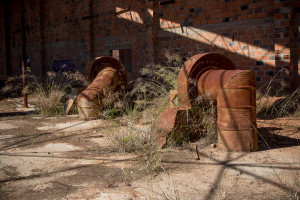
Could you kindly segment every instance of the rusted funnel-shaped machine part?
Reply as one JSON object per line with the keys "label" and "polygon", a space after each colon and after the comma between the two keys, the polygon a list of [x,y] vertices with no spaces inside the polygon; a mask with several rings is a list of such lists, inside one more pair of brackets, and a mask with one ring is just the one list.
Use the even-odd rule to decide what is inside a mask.
{"label": "rusted funnel-shaped machine part", "polygon": [[90,64],[87,68],[86,73],[89,79],[92,83],[84,90],[77,96],[77,104],[79,116],[81,118],[87,119],[90,118],[97,118],[100,111],[101,111],[102,107],[101,103],[103,98],[106,98],[103,95],[103,90],[108,89],[114,92],[119,94],[117,95],[121,97],[125,93],[125,89],[127,82],[127,76],[125,68],[119,61],[112,57],[96,57]]}
{"label": "rusted funnel-shaped machine part", "polygon": [[257,148],[256,114],[256,85],[254,72],[245,70],[210,70],[202,74],[198,82],[198,94],[214,99],[217,103],[217,114],[218,136],[218,147],[232,151],[255,151]]}

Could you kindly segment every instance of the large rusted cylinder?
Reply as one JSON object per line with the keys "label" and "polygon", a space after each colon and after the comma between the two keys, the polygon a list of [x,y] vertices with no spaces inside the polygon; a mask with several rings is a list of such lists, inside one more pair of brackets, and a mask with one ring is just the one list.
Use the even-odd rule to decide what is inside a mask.
{"label": "large rusted cylinder", "polygon": [[[255,151],[257,147],[256,114],[256,94],[255,75],[252,71],[242,70],[236,70],[235,66],[229,58],[217,53],[206,53],[196,55],[187,60],[182,67],[178,76],[177,85],[178,94],[181,107],[175,108],[171,108],[165,111],[158,117],[156,125],[157,129],[158,143],[162,147],[166,142],[172,132],[176,132],[177,127],[181,127],[189,124],[187,117],[183,118],[185,120],[169,120],[172,119],[177,119],[179,114],[185,109],[187,113],[195,110],[198,96],[201,95],[214,100],[217,106],[218,142],[218,147],[232,151]],[[168,118],[165,118],[167,112],[169,112]],[[197,122],[197,118],[192,119]]]}
{"label": "large rusted cylinder", "polygon": [[102,108],[101,102],[103,97],[104,99],[103,93],[104,89],[108,89],[112,92],[118,93],[120,97],[124,94],[127,81],[127,76],[125,68],[119,61],[112,57],[96,57],[90,64],[87,68],[86,73],[88,77],[92,82],[90,85],[77,96],[77,105],[80,118],[85,118],[85,119],[98,117],[98,115]]}
{"label": "large rusted cylinder", "polygon": [[254,72],[245,70],[210,70],[202,74],[198,82],[198,95],[204,95],[217,101],[217,105],[218,144],[219,147],[232,151],[255,151],[257,148],[256,114],[256,85]]}

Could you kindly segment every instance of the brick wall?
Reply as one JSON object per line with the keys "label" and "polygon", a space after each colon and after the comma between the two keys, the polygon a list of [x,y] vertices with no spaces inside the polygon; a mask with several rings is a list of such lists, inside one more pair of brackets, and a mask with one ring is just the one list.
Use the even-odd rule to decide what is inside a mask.
{"label": "brick wall", "polygon": [[25,1],[24,7],[25,7],[26,38],[26,49],[27,55],[31,57],[31,69],[36,75],[40,75],[41,73],[41,48],[40,27],[40,15],[39,4],[39,0],[31,0],[29,1]]}
{"label": "brick wall", "polygon": [[[132,53],[132,73],[129,74],[129,78],[132,79],[139,76],[139,69],[146,65],[147,61],[151,63],[153,58],[152,35],[153,28],[152,17],[147,8],[152,7],[151,3],[138,0],[129,1],[113,0],[99,3],[94,12],[100,15],[94,19],[95,41],[95,49],[96,55],[108,55],[108,50],[121,49],[131,49]],[[114,15],[117,11],[121,14]],[[130,11],[124,12],[130,7]]]}
{"label": "brick wall", "polygon": [[[249,69],[256,72],[259,87],[263,86],[275,76],[281,69],[285,68],[298,74],[299,48],[295,34],[297,30],[299,3],[291,0],[282,1],[278,0],[216,0],[212,1],[202,0],[177,0],[171,4],[156,1],[142,0],[51,0],[25,0],[26,20],[26,36],[27,54],[32,57],[31,68],[38,76],[44,70],[52,70],[54,61],[72,61],[79,70],[84,71],[85,67],[91,58],[103,55],[110,55],[111,50],[126,49],[131,49],[132,61],[132,69],[129,75],[130,80],[139,77],[139,69],[147,64],[163,63],[167,60],[164,56],[166,51],[177,53],[182,56],[187,57],[204,52],[218,52],[227,55],[241,69]],[[10,19],[11,53],[11,67],[13,74],[20,73],[21,49],[20,0],[12,0],[9,5]],[[297,78],[292,74],[280,73],[279,77],[288,82]],[[1,46],[4,44],[3,27],[0,31]],[[5,66],[5,56],[1,56],[0,66]],[[0,56],[5,53],[1,47]],[[6,73],[1,67],[0,73]],[[1,17],[0,24],[4,23]]]}
{"label": "brick wall", "polygon": [[11,62],[11,74],[13,75],[17,75],[21,74],[21,60],[22,56],[21,51],[21,6],[20,1],[12,1],[9,5],[8,7],[9,17],[10,31],[9,29],[10,39],[10,48],[11,60],[6,62]]}
{"label": "brick wall", "polygon": [[4,78],[3,76],[6,74],[6,63],[5,56],[6,58],[5,49],[5,34],[4,13],[4,2],[0,2],[0,80]]}
{"label": "brick wall", "polygon": [[294,67],[295,81],[295,86],[299,86],[300,84],[300,27],[300,3],[298,0],[297,4],[295,1],[294,5],[294,9],[298,9],[298,12],[295,13],[294,20],[295,18],[293,31],[294,37],[293,44],[295,45],[294,48],[294,57],[293,61],[295,68]]}
{"label": "brick wall", "polygon": [[[246,0],[234,1],[228,0],[226,1],[176,1],[176,4],[171,4],[159,7],[160,22],[159,41],[159,56],[161,62],[165,62],[164,53],[166,50],[172,52],[178,53],[182,56],[190,57],[196,53],[213,52],[219,52],[226,55],[241,69],[249,69],[256,72],[258,86],[261,87],[267,84],[281,69],[290,67],[290,41],[292,36],[289,32],[290,22],[291,18],[287,17],[292,11],[290,7],[291,1],[283,1],[285,2],[271,0],[259,1]],[[287,73],[281,73],[277,76],[289,82]],[[276,10],[280,6],[281,10]],[[277,12],[282,14],[278,16]]]}

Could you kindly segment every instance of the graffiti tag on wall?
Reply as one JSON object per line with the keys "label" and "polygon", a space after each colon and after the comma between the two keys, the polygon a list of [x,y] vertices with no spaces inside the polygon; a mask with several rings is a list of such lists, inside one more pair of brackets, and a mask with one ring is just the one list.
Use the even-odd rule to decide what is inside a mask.
{"label": "graffiti tag on wall", "polygon": [[55,72],[60,71],[66,71],[64,72],[75,71],[76,69],[76,65],[75,65],[73,60],[55,60],[53,63],[53,69]]}

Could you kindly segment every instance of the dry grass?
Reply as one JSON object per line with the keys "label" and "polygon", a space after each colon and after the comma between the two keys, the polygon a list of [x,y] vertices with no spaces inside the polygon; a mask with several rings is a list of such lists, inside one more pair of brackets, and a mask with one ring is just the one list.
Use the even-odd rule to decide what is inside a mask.
{"label": "dry grass", "polygon": [[[155,173],[159,170],[163,169],[161,165],[161,161],[163,154],[160,149],[157,148],[155,141],[153,128],[153,124],[145,125],[138,125],[132,121],[136,116],[124,116],[118,119],[114,119],[110,122],[114,124],[114,129],[109,136],[109,138],[112,144],[111,149],[112,151],[116,151],[122,153],[130,153],[135,152],[138,156],[139,162],[141,166],[140,170],[142,170],[148,174]],[[134,112],[130,115],[136,115]]]}
{"label": "dry grass", "polygon": [[[20,76],[16,76],[10,77],[5,81],[5,85],[1,88],[0,93],[1,98],[12,98],[21,97],[22,95],[22,93],[31,94],[33,93],[33,87],[29,87],[29,85],[24,92],[23,89],[23,79],[21,75]],[[36,78],[32,73],[26,72],[27,82],[30,85],[36,82]]]}
{"label": "dry grass", "polygon": [[[258,117],[263,118],[269,118],[267,119],[274,118],[283,117],[295,114],[297,116],[300,112],[300,87],[293,91],[291,91],[287,88],[287,84],[283,80],[278,77],[283,73],[288,73],[287,69],[283,69],[278,72],[266,86],[264,90],[264,86],[257,90],[257,113]],[[277,86],[281,86],[274,89],[274,85]]]}
{"label": "dry grass", "polygon": [[[155,173],[159,170],[162,170],[161,161],[163,154],[161,150],[156,146],[155,139],[155,121],[158,115],[168,106],[169,100],[169,90],[176,89],[177,77],[183,60],[178,56],[173,54],[165,54],[169,59],[168,66],[157,65],[153,66],[147,66],[141,70],[141,73],[148,78],[138,79],[133,83],[134,87],[131,91],[125,94],[124,108],[125,108],[122,116],[117,118],[111,115],[106,115],[106,119],[110,119],[114,126],[115,131],[109,136],[114,151],[125,152],[135,152],[138,156],[141,167],[140,170],[142,170],[146,173]],[[111,102],[111,95],[109,95],[105,98],[109,98],[107,102]],[[105,102],[107,100],[101,100]]]}
{"label": "dry grass", "polygon": [[42,83],[37,80],[33,83],[27,86],[30,87],[34,87],[35,91],[34,92],[37,97],[36,105],[38,111],[40,111],[42,115],[47,116],[54,116],[61,115],[65,113],[64,106],[73,87],[84,87],[88,84],[84,77],[81,73],[77,72],[73,73],[63,72],[48,72],[44,82]]}
{"label": "dry grass", "polygon": [[[170,95],[168,91],[177,89],[177,78],[181,67],[183,63],[182,59],[178,55],[172,54],[166,54],[168,61],[167,66],[157,65],[144,67],[140,72],[148,78],[135,80],[133,89],[125,95],[125,110],[122,119],[124,127],[118,127],[117,135],[114,133],[110,138],[115,148],[122,152],[131,152],[138,151],[143,153],[144,160],[151,160],[151,157],[156,156],[157,148],[155,144],[155,121],[162,111],[169,106]],[[215,106],[213,101],[199,97],[197,100],[198,105],[195,109],[197,112],[197,119],[193,118],[188,119],[189,123],[184,129],[185,134],[179,134],[183,137],[172,137],[172,133],[168,143],[170,145],[174,145],[186,143],[190,141],[190,134],[198,138],[203,138],[201,141],[202,146],[216,142],[217,135]],[[116,122],[115,116],[112,116],[110,111],[110,115],[106,115],[106,119],[112,119],[117,126],[120,126],[120,121]],[[147,128],[144,127],[136,124],[147,124]],[[134,104],[129,107],[128,104]],[[131,131],[125,131],[126,128]],[[151,166],[151,164],[146,164],[147,166]]]}
{"label": "dry grass", "polygon": [[[299,87],[293,91],[288,88],[287,83],[280,77],[288,75],[288,70],[282,68],[271,80],[271,81],[257,90],[257,117],[260,118],[270,120],[277,118],[286,117],[290,116],[293,117],[300,117],[300,89]],[[290,193],[289,199],[300,200],[300,187],[299,170],[296,170],[295,173],[294,180],[292,181],[292,185],[282,181],[279,174],[274,171],[274,175],[278,177],[278,179],[282,185],[288,187],[293,185],[293,189]],[[263,128],[258,131],[259,136],[263,141],[264,145],[271,149],[270,147],[274,141],[273,138],[275,134],[269,132],[265,133]],[[300,164],[298,163],[288,163],[287,161],[287,166],[293,166],[290,164]],[[299,128],[295,127],[295,132],[297,132]]]}
{"label": "dry grass", "polygon": [[64,106],[62,102],[64,95],[65,97],[65,92],[60,88],[56,86],[52,86],[50,89],[49,87],[46,91],[43,87],[39,87],[37,90],[36,95],[37,98],[36,105],[41,114],[45,116],[55,116],[63,113],[64,111]]}
{"label": "dry grass", "polygon": [[195,109],[197,109],[197,123],[194,123],[193,126],[195,130],[191,130],[194,132],[200,133],[199,138],[201,138],[200,140],[200,144],[201,146],[205,146],[217,142],[217,134],[218,130],[217,125],[217,112],[215,103],[216,102],[211,99],[200,96],[196,99],[197,105]]}

